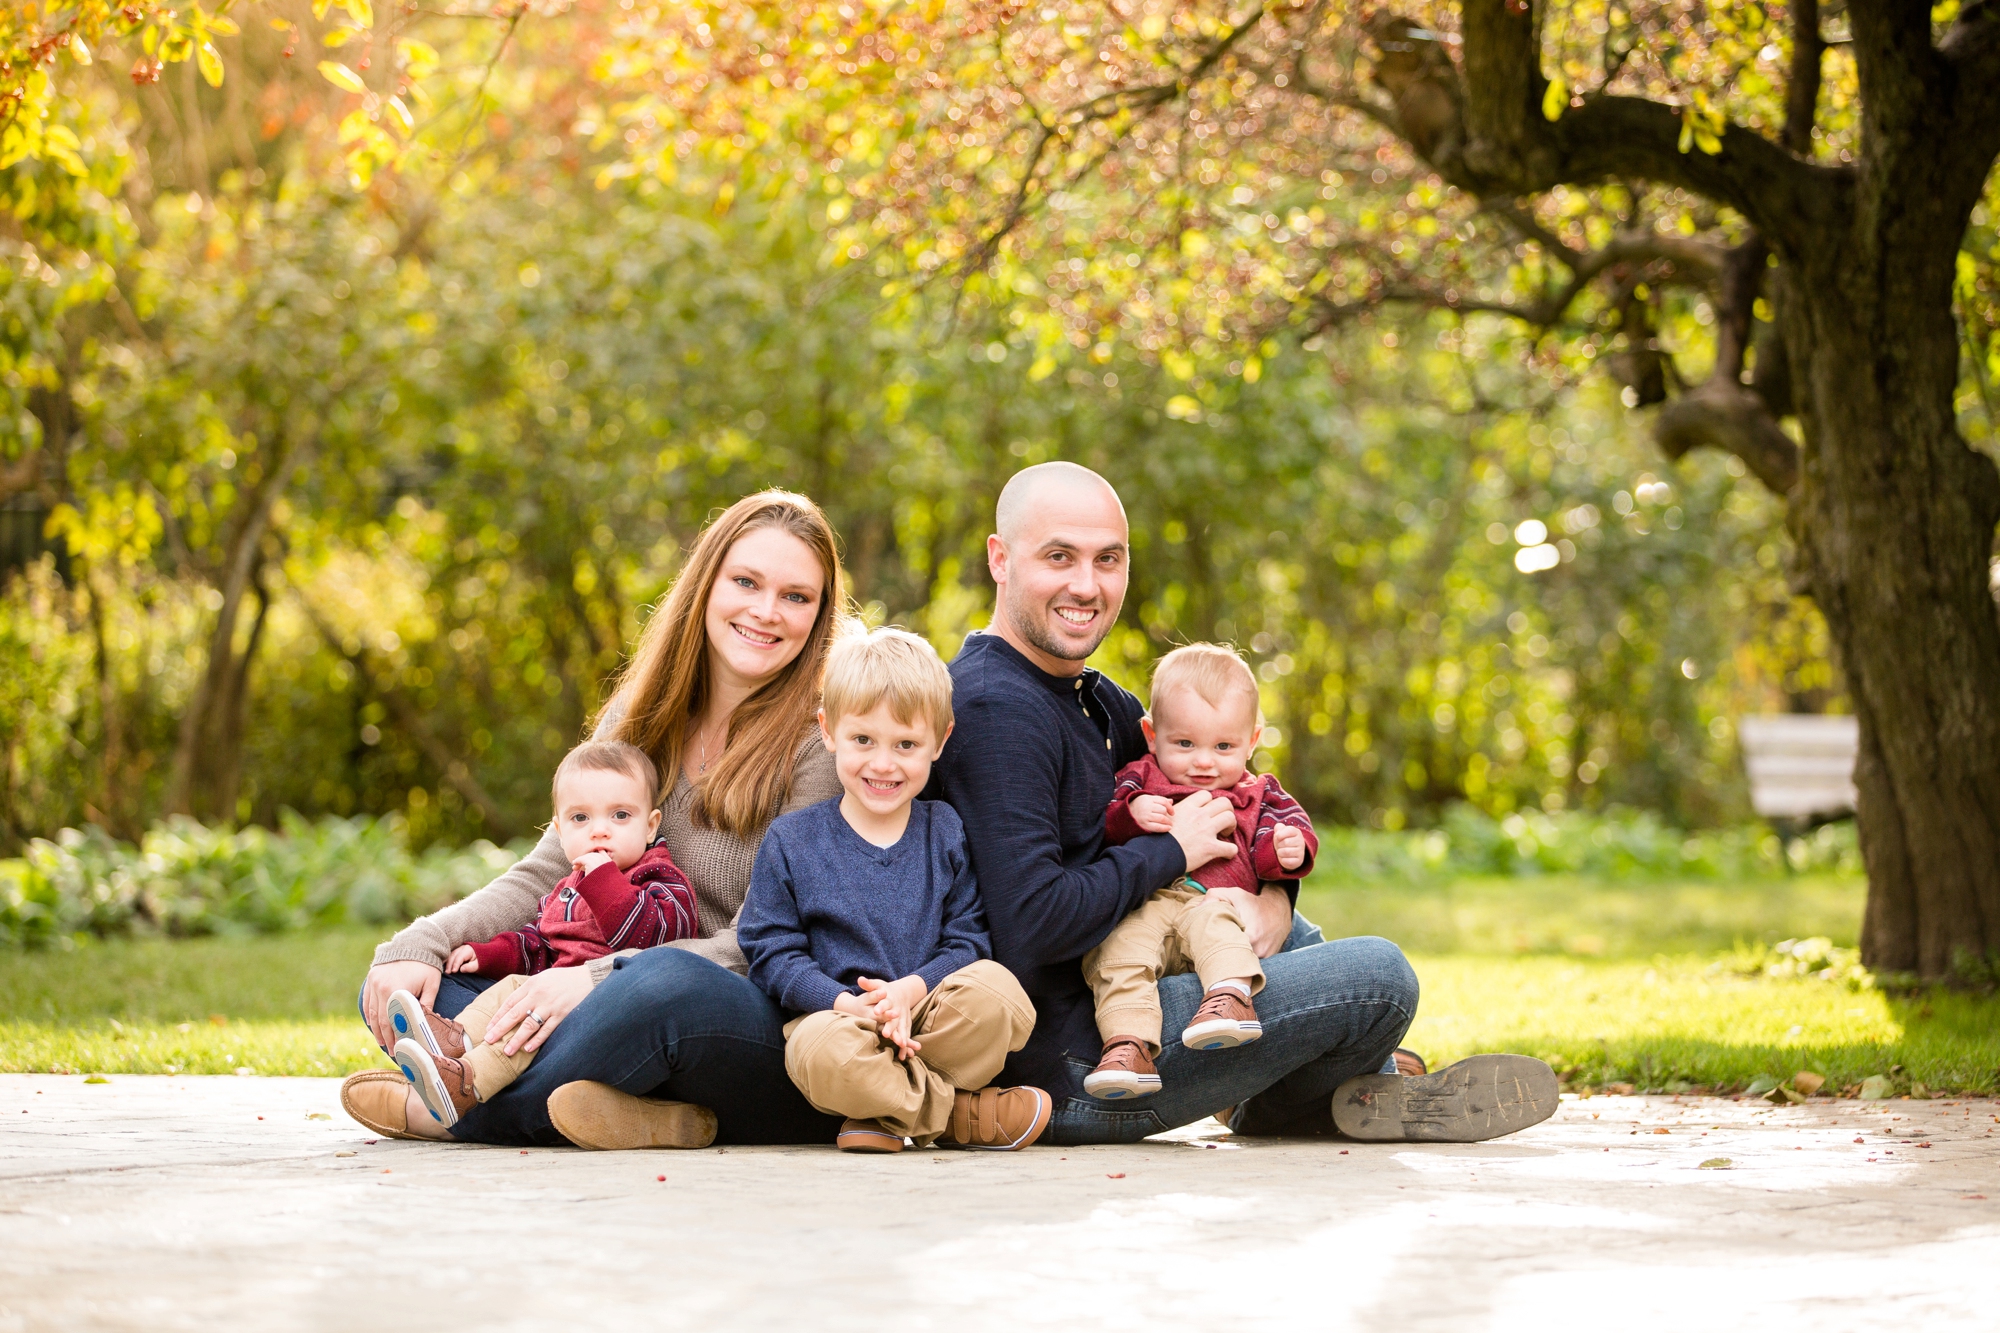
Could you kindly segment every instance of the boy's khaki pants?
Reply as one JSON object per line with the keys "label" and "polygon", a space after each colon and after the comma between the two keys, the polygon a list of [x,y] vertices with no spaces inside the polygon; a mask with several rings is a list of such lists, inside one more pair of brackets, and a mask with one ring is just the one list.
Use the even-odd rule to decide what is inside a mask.
{"label": "boy's khaki pants", "polygon": [[465,1030],[467,1045],[465,1063],[473,1076],[475,1097],[484,1103],[522,1075],[533,1061],[535,1053],[523,1050],[510,1057],[503,1053],[504,1043],[489,1045],[484,1040],[487,1029],[507,999],[527,980],[527,976],[516,974],[503,978],[483,992],[456,1017]]}
{"label": "boy's khaki pants", "polygon": [[1228,896],[1207,894],[1177,885],[1159,890],[1115,927],[1099,947],[1083,958],[1083,971],[1095,997],[1096,1017],[1102,1041],[1128,1036],[1146,1042],[1151,1054],[1159,1053],[1163,1022],[1157,987],[1159,977],[1195,971],[1206,990],[1222,980],[1248,978],[1253,996],[1264,987],[1264,973],[1234,902]]}
{"label": "boy's khaki pants", "polygon": [[987,1086],[1003,1067],[1008,1054],[1024,1046],[1036,1023],[1034,1007],[1012,974],[992,960],[979,960],[949,975],[916,1007],[910,1027],[922,1050],[907,1060],[897,1060],[895,1045],[882,1039],[874,1022],[827,1009],[792,1020],[785,1025],[787,1073],[810,1104],[825,1113],[880,1121],[886,1130],[928,1145],[948,1127],[957,1090],[976,1091]]}

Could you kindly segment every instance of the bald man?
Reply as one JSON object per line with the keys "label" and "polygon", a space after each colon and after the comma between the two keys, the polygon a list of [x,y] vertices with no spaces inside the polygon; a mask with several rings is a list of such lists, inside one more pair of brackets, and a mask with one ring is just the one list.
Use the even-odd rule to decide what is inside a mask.
{"label": "bald man", "polygon": [[[1233,893],[1268,978],[1257,1005],[1264,1038],[1232,1050],[1195,1052],[1171,1043],[1157,1062],[1164,1089],[1143,1104],[1098,1101],[1083,1092],[1083,1077],[1098,1064],[1100,1041],[1080,960],[1153,892],[1235,849],[1221,835],[1235,824],[1232,806],[1204,791],[1175,805],[1171,830],[1107,847],[1103,821],[1118,769],[1146,752],[1139,700],[1084,663],[1118,620],[1129,576],[1128,525],[1118,494],[1103,477],[1073,463],[1053,462],[1022,469],[1002,489],[987,549],[997,602],[989,630],[970,636],[951,665],[956,723],[925,796],[949,801],[960,815],[989,921],[995,959],[1013,971],[1037,1007],[1037,1027],[998,1080],[1048,1090],[1057,1109],[1043,1143],[1130,1142],[1226,1109],[1238,1133],[1349,1135],[1367,1138],[1475,1142],[1546,1119],[1557,1104],[1556,1080],[1545,1064],[1519,1056],[1483,1056],[1422,1077],[1396,1077],[1391,1056],[1417,1010],[1418,980],[1396,945],[1374,937],[1327,941],[1293,909],[1296,884]],[[1202,1000],[1199,979],[1190,973],[1159,980],[1167,1031],[1183,1028]]]}

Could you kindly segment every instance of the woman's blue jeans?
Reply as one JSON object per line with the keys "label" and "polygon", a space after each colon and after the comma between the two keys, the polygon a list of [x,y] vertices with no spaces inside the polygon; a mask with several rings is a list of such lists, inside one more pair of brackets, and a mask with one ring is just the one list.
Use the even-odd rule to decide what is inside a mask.
{"label": "woman's blue jeans", "polygon": [[[522,1078],[462,1118],[452,1133],[461,1140],[510,1145],[561,1146],[565,1141],[549,1121],[547,1099],[558,1086],[577,1080],[599,1081],[633,1094],[701,1104],[717,1114],[719,1143],[831,1143],[841,1120],[812,1109],[784,1072],[783,1014],[748,980],[682,949],[656,948],[616,960],[613,972],[559,1024]],[[1264,1037],[1234,1050],[1190,1052],[1174,1038],[1202,1001],[1200,982],[1192,974],[1163,978],[1159,987],[1169,1038],[1158,1061],[1164,1090],[1142,1102],[1104,1102],[1078,1095],[1059,1102],[1046,1142],[1064,1145],[1131,1142],[1233,1106],[1232,1127],[1244,1134],[1331,1134],[1331,1093],[1349,1077],[1384,1070],[1416,1011],[1419,983],[1399,948],[1383,939],[1364,937],[1325,942],[1318,929],[1295,914],[1293,934],[1280,954],[1265,961],[1267,984],[1255,1001]],[[453,974],[441,979],[436,1012],[454,1017],[492,981]],[[1077,1086],[1093,1064],[1074,1059]]]}
{"label": "woman's blue jeans", "polygon": [[[562,1146],[566,1141],[552,1126],[547,1109],[548,1096],[562,1084],[582,1080],[602,1082],[632,1094],[705,1105],[718,1116],[718,1144],[832,1143],[841,1121],[812,1109],[784,1070],[783,1018],[775,1005],[746,979],[685,950],[660,947],[615,960],[614,970],[558,1025],[521,1078],[462,1117],[452,1132],[459,1140],[510,1145]],[[436,1012],[453,1017],[492,981],[453,975],[444,977],[436,1002]]]}

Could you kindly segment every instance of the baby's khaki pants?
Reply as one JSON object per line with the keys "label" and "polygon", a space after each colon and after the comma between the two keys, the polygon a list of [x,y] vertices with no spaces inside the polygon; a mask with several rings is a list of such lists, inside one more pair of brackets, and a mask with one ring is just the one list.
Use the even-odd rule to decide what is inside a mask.
{"label": "baby's khaki pants", "polygon": [[1264,987],[1264,973],[1233,900],[1226,895],[1212,895],[1185,887],[1186,879],[1154,893],[1148,901],[1121,921],[1099,947],[1083,958],[1084,975],[1093,992],[1101,1040],[1124,1036],[1147,1042],[1150,1053],[1159,1053],[1163,1017],[1156,988],[1159,977],[1195,971],[1205,990],[1226,979],[1248,978],[1253,995]]}
{"label": "baby's khaki pants", "polygon": [[825,1113],[880,1121],[887,1130],[927,1145],[948,1127],[956,1092],[982,1090],[998,1075],[1008,1055],[1024,1046],[1036,1023],[1033,1006],[1013,975],[994,961],[979,960],[945,977],[915,1009],[910,1027],[922,1051],[906,1061],[896,1059],[896,1046],[882,1039],[874,1022],[827,1009],[792,1020],[785,1025],[787,1073],[812,1106]]}
{"label": "baby's khaki pants", "polygon": [[[510,1057],[503,1053],[505,1043],[489,1045],[484,1040],[487,1029],[508,998],[527,980],[527,976],[516,974],[503,978],[484,991],[456,1017],[465,1030],[467,1045],[465,1063],[473,1075],[475,1096],[483,1103],[520,1077],[533,1061],[535,1053],[523,1050]],[[527,1038],[534,1035],[532,1025],[525,1025]]]}

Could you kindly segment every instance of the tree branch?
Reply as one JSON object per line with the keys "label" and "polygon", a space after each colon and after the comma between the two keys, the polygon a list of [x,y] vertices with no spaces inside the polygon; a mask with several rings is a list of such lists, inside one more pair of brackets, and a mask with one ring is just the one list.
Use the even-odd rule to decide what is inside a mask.
{"label": "tree branch", "polygon": [[1788,497],[1799,481],[1799,448],[1780,428],[1756,393],[1718,372],[1699,387],[1668,402],[1660,410],[1653,427],[1657,444],[1671,458],[1677,460],[1696,447],[1715,446],[1742,459],[1751,472],[1776,494]]}

